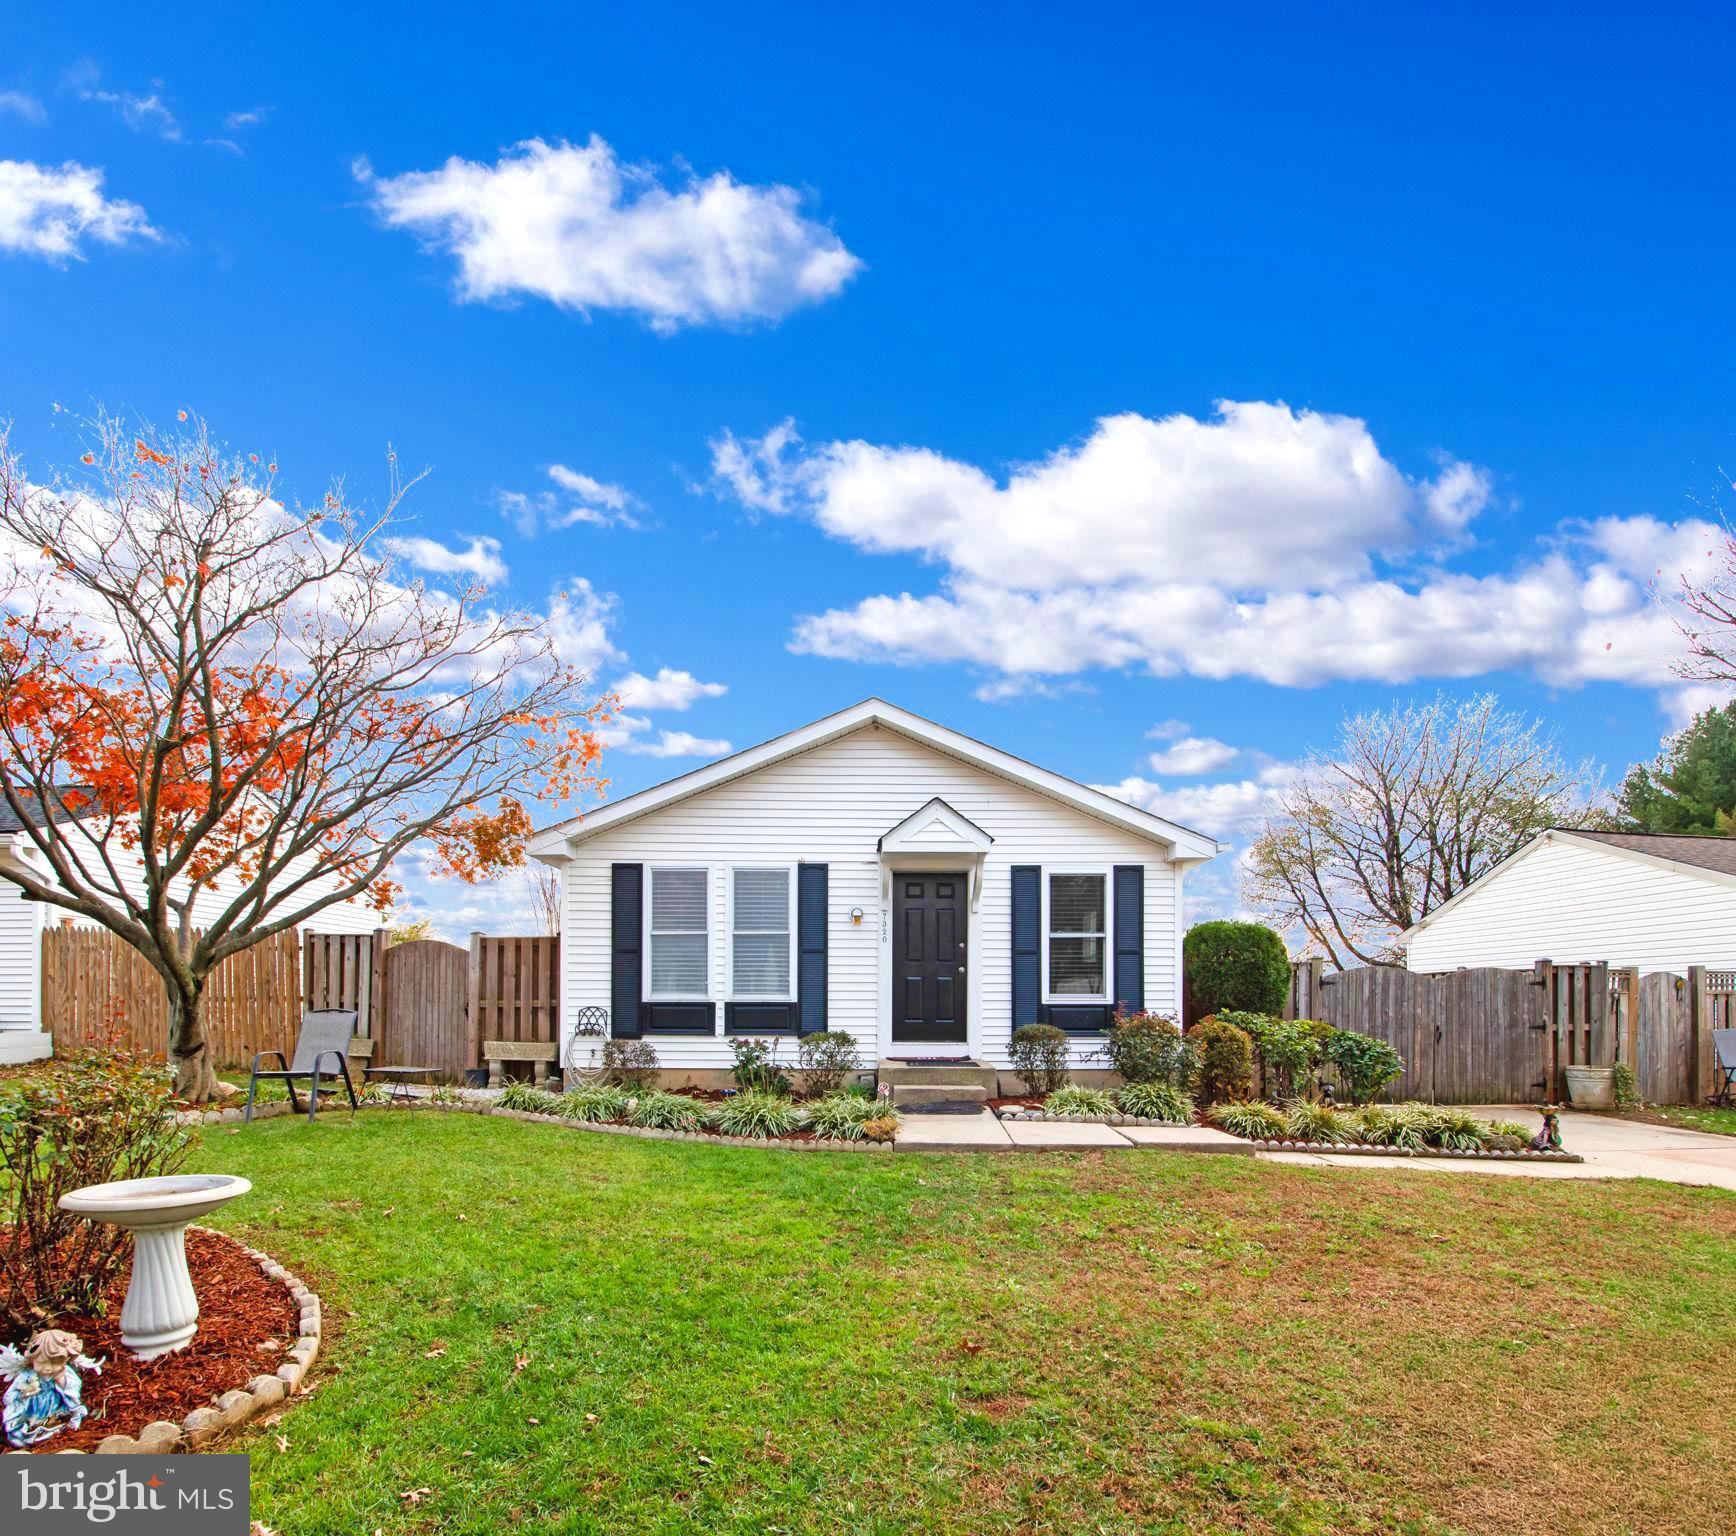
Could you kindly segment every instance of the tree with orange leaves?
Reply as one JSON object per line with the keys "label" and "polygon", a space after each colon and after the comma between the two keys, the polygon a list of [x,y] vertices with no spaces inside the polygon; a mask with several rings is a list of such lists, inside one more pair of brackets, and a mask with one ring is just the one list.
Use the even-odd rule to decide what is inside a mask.
{"label": "tree with orange leaves", "polygon": [[564,663],[538,619],[494,605],[476,582],[438,592],[398,570],[383,536],[409,487],[393,468],[384,510],[363,515],[335,487],[316,508],[288,508],[274,495],[276,465],[224,453],[197,420],[176,434],[134,433],[103,417],[71,480],[36,484],[0,432],[0,533],[14,570],[0,587],[0,788],[34,847],[34,862],[0,868],[26,895],[100,924],[140,951],[164,980],[178,1093],[196,1103],[217,1095],[201,1003],[208,976],[223,959],[349,899],[391,905],[393,860],[413,843],[428,839],[445,871],[472,881],[522,866],[532,801],[565,801],[600,788],[598,725],[608,721],[613,700],[586,698],[586,678]]}

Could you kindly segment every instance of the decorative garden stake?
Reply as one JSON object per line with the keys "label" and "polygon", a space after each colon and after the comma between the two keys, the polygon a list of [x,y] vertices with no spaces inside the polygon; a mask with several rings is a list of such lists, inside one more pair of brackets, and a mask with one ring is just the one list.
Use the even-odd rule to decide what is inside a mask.
{"label": "decorative garden stake", "polygon": [[149,1359],[186,1345],[197,1331],[198,1305],[187,1266],[184,1235],[187,1225],[252,1189],[249,1180],[228,1175],[171,1175],[88,1186],[68,1193],[58,1202],[63,1210],[120,1226],[134,1234],[135,1244],[130,1281],[121,1312],[121,1339],[138,1359]]}
{"label": "decorative garden stake", "polygon": [[0,1347],[0,1375],[8,1378],[1,1413],[7,1443],[20,1450],[43,1442],[64,1430],[79,1428],[89,1411],[81,1400],[82,1384],[79,1370],[101,1373],[101,1363],[83,1355],[80,1338],[64,1330],[48,1329],[31,1336],[22,1354],[9,1346]]}

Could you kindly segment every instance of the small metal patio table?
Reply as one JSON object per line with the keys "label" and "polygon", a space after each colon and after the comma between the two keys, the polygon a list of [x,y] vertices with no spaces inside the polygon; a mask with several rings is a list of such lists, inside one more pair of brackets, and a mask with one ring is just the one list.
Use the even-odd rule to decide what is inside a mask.
{"label": "small metal patio table", "polygon": [[391,1103],[412,1106],[416,1096],[410,1091],[413,1081],[419,1078],[429,1083],[440,1069],[432,1066],[405,1065],[401,1066],[370,1066],[364,1069],[365,1081],[384,1080],[387,1086]]}

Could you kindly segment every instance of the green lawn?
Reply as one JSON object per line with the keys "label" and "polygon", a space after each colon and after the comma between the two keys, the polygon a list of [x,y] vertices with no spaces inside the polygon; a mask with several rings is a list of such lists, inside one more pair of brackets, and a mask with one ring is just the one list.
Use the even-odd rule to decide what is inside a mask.
{"label": "green lawn", "polygon": [[327,1341],[312,1396],[237,1443],[254,1455],[255,1516],[279,1532],[976,1532],[1710,1531],[1726,1519],[1736,1436],[1736,1196],[1673,1186],[1279,1167],[1250,1159],[1130,1152],[1090,1155],[795,1154],[632,1140],[425,1110],[209,1131],[201,1163],[249,1176],[257,1187],[221,1219],[307,1277],[324,1295]]}
{"label": "green lawn", "polygon": [[1736,1109],[1726,1108],[1648,1105],[1645,1110],[1645,1118],[1693,1130],[1728,1135],[1736,1135]]}

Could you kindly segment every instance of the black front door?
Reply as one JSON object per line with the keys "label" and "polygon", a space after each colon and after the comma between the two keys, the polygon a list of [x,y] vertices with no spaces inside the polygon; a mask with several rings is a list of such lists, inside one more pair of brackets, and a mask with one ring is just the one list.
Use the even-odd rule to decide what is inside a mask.
{"label": "black front door", "polygon": [[967,925],[966,878],[963,874],[895,874],[891,875],[894,887],[893,990],[893,1039],[894,1043],[934,1042],[963,1044],[966,1040]]}

